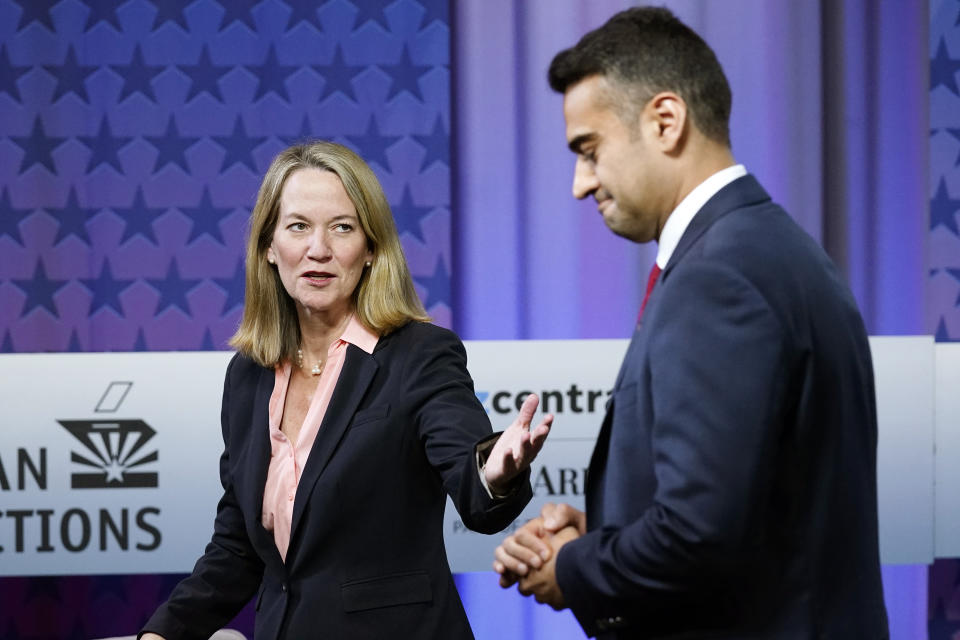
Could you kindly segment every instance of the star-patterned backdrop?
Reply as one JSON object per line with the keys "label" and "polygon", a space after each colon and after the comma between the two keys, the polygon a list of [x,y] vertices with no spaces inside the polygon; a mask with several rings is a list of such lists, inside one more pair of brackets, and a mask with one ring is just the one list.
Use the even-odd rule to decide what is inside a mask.
{"label": "star-patterned backdrop", "polygon": [[[930,0],[930,231],[928,253],[930,264],[927,298],[928,325],[938,341],[960,341],[960,221],[960,0]],[[957,640],[960,636],[960,560],[936,560],[929,573],[929,640]]]}
{"label": "star-patterned backdrop", "polygon": [[389,198],[418,290],[438,323],[450,324],[449,49],[448,6],[443,0],[297,2],[292,0],[197,0],[193,2],[89,0],[0,0],[0,349],[5,352],[222,349],[238,323],[243,301],[243,249],[248,218],[262,174],[278,151],[299,139],[326,138],[352,146],[374,168]]}
{"label": "star-patterned backdrop", "polygon": [[[184,350],[224,349],[240,318],[243,301],[243,257],[247,222],[262,175],[277,152],[300,139],[326,138],[351,146],[371,165],[387,193],[419,294],[436,322],[450,326],[450,36],[448,0],[127,0],[0,0],[0,352]],[[0,638],[87,638],[135,632],[181,576],[0,578]],[[247,610],[233,625],[252,636],[252,617]]]}

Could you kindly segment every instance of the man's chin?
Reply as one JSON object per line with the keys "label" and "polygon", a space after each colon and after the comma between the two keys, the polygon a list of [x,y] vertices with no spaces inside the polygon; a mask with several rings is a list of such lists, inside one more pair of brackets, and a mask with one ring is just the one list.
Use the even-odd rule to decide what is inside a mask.
{"label": "man's chin", "polygon": [[654,239],[636,229],[623,224],[621,220],[605,217],[604,222],[611,232],[618,236],[636,243],[642,244],[649,242]]}

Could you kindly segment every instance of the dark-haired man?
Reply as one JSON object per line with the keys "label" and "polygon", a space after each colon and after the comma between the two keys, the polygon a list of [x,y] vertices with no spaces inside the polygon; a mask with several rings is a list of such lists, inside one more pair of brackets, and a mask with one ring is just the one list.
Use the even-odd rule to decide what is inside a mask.
{"label": "dark-haired man", "polygon": [[638,325],[625,357],[591,461],[584,514],[566,505],[553,505],[497,547],[494,565],[505,588],[518,581],[521,591],[557,608],[569,607],[588,634],[622,638],[886,638],[888,634],[879,568],[876,478],[877,429],[872,367],[866,331],[854,300],[828,257],[733,159],[727,134],[732,95],[721,67],[707,43],[665,9],[635,8],[618,14],[553,59],[549,75],[552,88],[563,94],[567,141],[577,157],[572,193],[578,198],[594,197],[605,223],[615,233],[635,242],[658,241],[658,253]]}

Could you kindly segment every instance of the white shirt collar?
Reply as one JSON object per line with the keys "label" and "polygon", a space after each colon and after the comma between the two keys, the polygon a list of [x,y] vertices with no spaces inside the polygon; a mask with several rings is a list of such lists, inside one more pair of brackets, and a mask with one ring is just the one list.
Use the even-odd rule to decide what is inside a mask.
{"label": "white shirt collar", "polygon": [[696,187],[681,201],[668,218],[660,235],[656,263],[662,270],[667,265],[682,236],[697,213],[712,197],[724,187],[735,180],[748,174],[743,164],[737,164],[721,170],[713,174]]}

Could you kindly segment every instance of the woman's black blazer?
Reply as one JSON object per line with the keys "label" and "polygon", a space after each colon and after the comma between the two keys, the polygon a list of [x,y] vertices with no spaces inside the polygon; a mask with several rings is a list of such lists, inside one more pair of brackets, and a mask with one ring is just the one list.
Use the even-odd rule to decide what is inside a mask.
{"label": "woman's black blazer", "polygon": [[261,524],[262,499],[269,460],[268,408],[275,373],[238,354],[229,363],[223,392],[222,427],[225,446],[219,465],[224,492],[217,509],[213,536],[190,576],[183,581],[143,628],[171,639],[204,638],[231,619],[252,597],[256,597],[255,640],[330,638],[472,638],[446,559],[442,529],[446,496],[450,495],[465,525],[484,534],[502,530],[518,515],[532,495],[528,474],[508,499],[491,500],[480,483],[475,462],[475,445],[491,435],[490,421],[474,393],[462,342],[451,332],[427,323],[413,322],[380,339],[372,355],[348,344],[344,366],[302,475],[295,499],[290,547],[284,564],[271,534]]}

